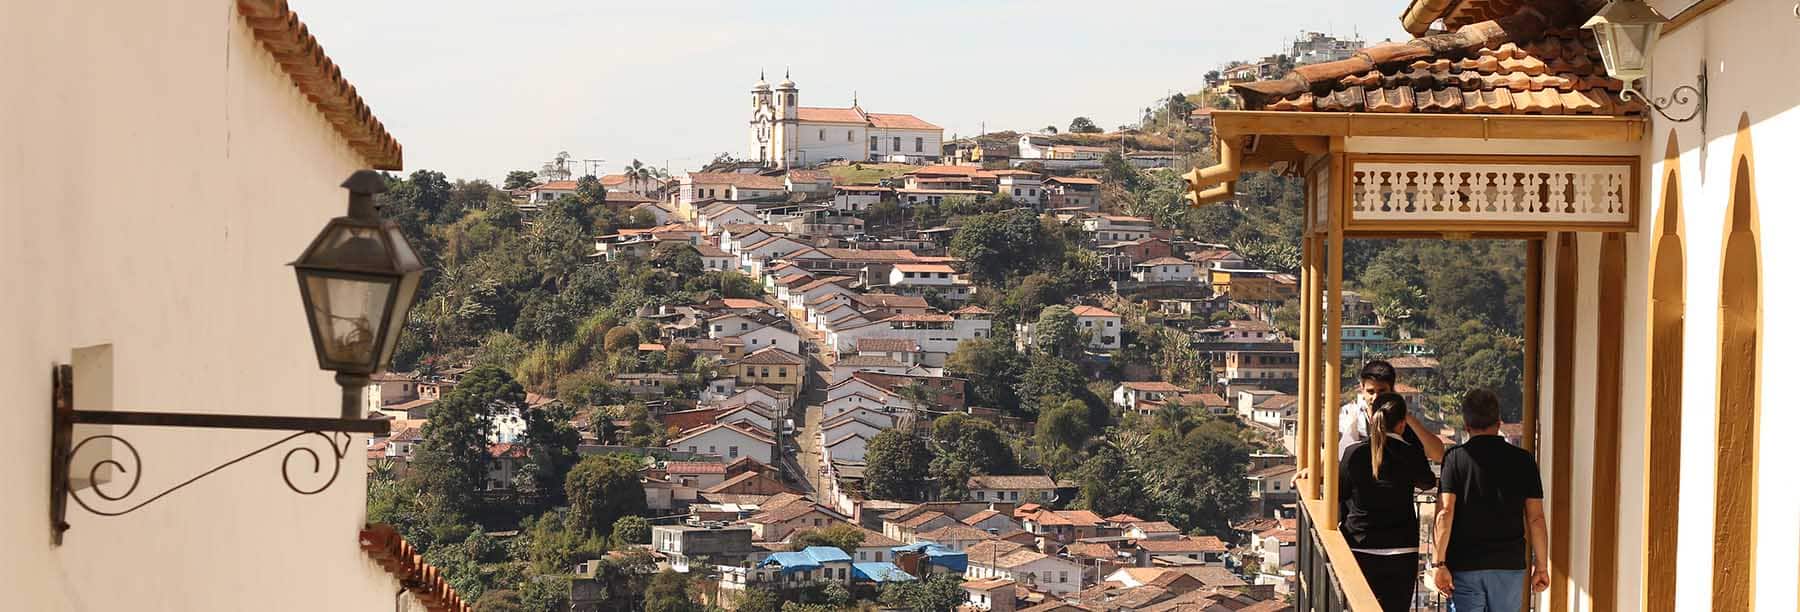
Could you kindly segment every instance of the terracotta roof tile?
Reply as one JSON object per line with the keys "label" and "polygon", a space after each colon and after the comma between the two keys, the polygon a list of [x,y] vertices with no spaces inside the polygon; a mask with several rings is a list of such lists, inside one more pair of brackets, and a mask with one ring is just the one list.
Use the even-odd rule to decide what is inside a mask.
{"label": "terracotta roof tile", "polygon": [[1522,27],[1519,34],[1530,38],[1468,49],[1427,38],[1404,43],[1388,43],[1364,49],[1350,59],[1302,66],[1282,78],[1234,86],[1245,96],[1247,109],[1302,112],[1439,113],[1626,115],[1644,113],[1642,101],[1624,102],[1617,98],[1623,84],[1605,75],[1593,37],[1582,29],[1560,28],[1538,33]]}
{"label": "terracotta roof tile", "polygon": [[393,526],[385,524],[370,524],[359,532],[359,542],[362,549],[383,568],[393,575],[405,589],[413,593],[416,599],[430,612],[473,612],[473,607],[463,601],[449,582],[445,580],[439,570],[423,560],[419,551],[401,537]]}

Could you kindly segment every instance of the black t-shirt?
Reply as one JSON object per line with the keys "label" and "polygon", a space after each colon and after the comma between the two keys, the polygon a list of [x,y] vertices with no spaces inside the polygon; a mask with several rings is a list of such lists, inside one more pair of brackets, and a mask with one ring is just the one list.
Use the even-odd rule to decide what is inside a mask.
{"label": "black t-shirt", "polygon": [[1374,549],[1418,547],[1420,526],[1414,502],[1414,489],[1428,489],[1435,485],[1436,479],[1420,446],[1390,437],[1385,442],[1379,477],[1371,469],[1373,452],[1370,440],[1364,440],[1349,447],[1340,463],[1340,498],[1343,510],[1341,530],[1351,548]]}
{"label": "black t-shirt", "polygon": [[1527,452],[1494,435],[1482,435],[1447,450],[1443,464],[1441,492],[1456,495],[1451,537],[1445,561],[1452,571],[1489,570],[1521,570],[1527,567],[1524,516],[1526,499],[1541,499],[1544,494],[1536,460]]}

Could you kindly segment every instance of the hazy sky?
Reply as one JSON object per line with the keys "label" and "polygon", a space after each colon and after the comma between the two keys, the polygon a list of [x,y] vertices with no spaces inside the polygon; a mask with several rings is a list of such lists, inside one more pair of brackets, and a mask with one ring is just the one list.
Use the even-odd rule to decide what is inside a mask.
{"label": "hazy sky", "polygon": [[945,128],[945,137],[1006,129],[1032,130],[1086,115],[1108,129],[1134,120],[1141,109],[1171,91],[1197,89],[1203,74],[1225,61],[1280,52],[1302,29],[1361,35],[1367,42],[1406,38],[1397,21],[1405,0],[977,1],[695,1],[289,0],[377,115],[404,146],[407,170],[436,169],[456,178],[499,178],[509,169],[534,169],[562,149],[578,159],[603,158],[608,173],[635,159],[677,170],[699,167],[721,151],[743,156],[748,143],[749,89],[763,68],[772,84],[790,67],[804,106],[848,106],[855,91],[866,111],[912,113]]}

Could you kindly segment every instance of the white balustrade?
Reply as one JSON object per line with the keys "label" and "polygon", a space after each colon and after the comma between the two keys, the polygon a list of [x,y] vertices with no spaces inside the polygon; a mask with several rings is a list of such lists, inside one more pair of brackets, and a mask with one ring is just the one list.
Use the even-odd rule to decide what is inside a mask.
{"label": "white balustrade", "polygon": [[1355,221],[1590,223],[1629,223],[1631,219],[1633,165],[1627,164],[1548,164],[1357,162],[1352,164],[1351,219]]}

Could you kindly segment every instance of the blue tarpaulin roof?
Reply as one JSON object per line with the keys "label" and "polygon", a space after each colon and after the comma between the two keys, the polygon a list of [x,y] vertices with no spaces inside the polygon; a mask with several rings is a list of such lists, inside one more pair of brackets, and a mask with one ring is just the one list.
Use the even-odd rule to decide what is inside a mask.
{"label": "blue tarpaulin roof", "polygon": [[818,569],[825,563],[832,562],[848,562],[852,559],[841,550],[835,547],[814,546],[795,552],[787,552],[773,553],[756,567],[765,567],[772,564],[780,564],[782,573]]}
{"label": "blue tarpaulin roof", "polygon": [[860,562],[853,564],[853,577],[859,580],[864,580],[879,583],[912,581],[917,579],[890,562]]}
{"label": "blue tarpaulin roof", "polygon": [[912,544],[894,547],[889,550],[894,554],[923,552],[925,556],[925,562],[929,565],[935,565],[957,573],[964,573],[967,569],[967,553],[953,551],[938,544],[926,541],[919,541]]}

